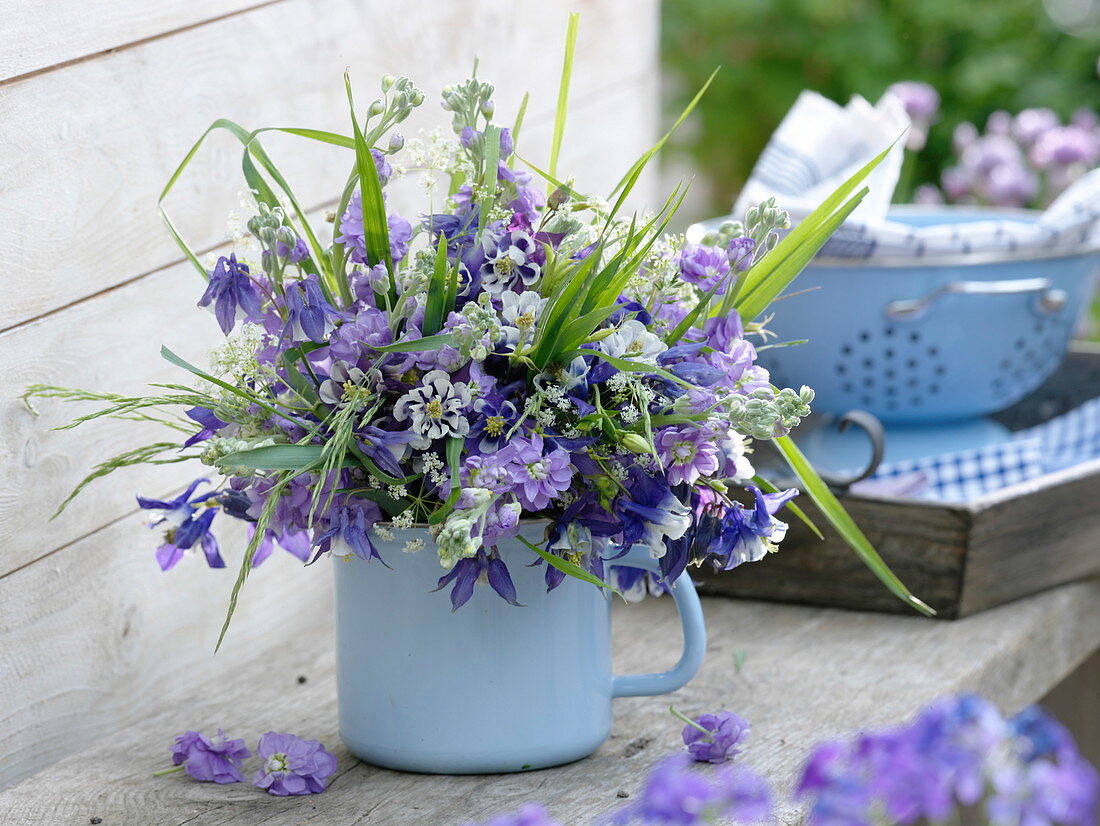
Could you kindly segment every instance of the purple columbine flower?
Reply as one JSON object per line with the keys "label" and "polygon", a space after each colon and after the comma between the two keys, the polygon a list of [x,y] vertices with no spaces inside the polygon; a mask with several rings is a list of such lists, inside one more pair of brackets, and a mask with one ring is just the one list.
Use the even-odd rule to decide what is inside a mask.
{"label": "purple columbine flower", "polygon": [[438,580],[435,592],[453,583],[450,598],[453,610],[458,610],[472,597],[475,586],[482,575],[497,594],[511,605],[520,607],[517,597],[517,593],[506,564],[496,553],[488,554],[483,550],[479,550],[476,556],[460,559],[449,572]]}
{"label": "purple columbine flower", "polygon": [[[308,561],[310,554],[310,539],[307,531],[296,531],[285,528],[280,531],[267,530],[264,537],[259,544],[252,560],[252,567],[255,568],[262,564],[272,553],[276,543],[304,563]],[[250,540],[254,532],[254,526],[250,526]]]}
{"label": "purple columbine flower", "polygon": [[[546,808],[537,804],[526,804],[514,813],[503,814],[492,817],[484,826],[563,826],[559,822],[553,819]],[[476,826],[476,824],[469,823],[465,826]]]}
{"label": "purple columbine flower", "polygon": [[707,430],[690,425],[666,428],[657,435],[656,442],[657,452],[667,469],[669,485],[692,484],[701,477],[713,475],[718,469],[719,464],[718,457],[719,445]]}
{"label": "purple columbine flower", "polygon": [[233,253],[229,257],[220,257],[210,276],[208,285],[197,305],[201,307],[207,307],[213,302],[213,311],[220,327],[224,334],[228,335],[241,315],[247,318],[258,318],[262,312],[260,296],[249,274],[249,269],[246,265],[238,263]]}
{"label": "purple columbine flower", "polygon": [[739,503],[735,502],[728,506],[720,521],[720,532],[707,550],[717,556],[716,563],[722,570],[729,570],[743,563],[758,561],[785,536],[787,525],[775,518],[774,514],[798,494],[798,489],[791,489],[774,494],[764,493],[757,487],[751,486],[747,488],[754,496],[755,506],[751,509],[746,509]]}
{"label": "purple columbine flower", "polygon": [[216,494],[208,493],[192,499],[192,495],[199,485],[209,481],[205,479],[197,479],[179,496],[172,500],[157,500],[138,496],[137,501],[140,509],[162,511],[161,516],[151,524],[150,528],[164,527],[165,542],[156,550],[156,560],[163,571],[169,570],[179,562],[185,552],[193,547],[196,542],[200,543],[208,564],[212,568],[224,568],[225,564],[220,554],[215,537],[210,532],[210,526],[217,512],[215,508],[207,508],[197,517],[201,505]]}
{"label": "purple columbine flower", "polygon": [[546,452],[542,435],[535,434],[529,438],[515,437],[498,453],[498,459],[513,474],[516,495],[525,509],[532,512],[544,509],[562,492],[569,488],[574,472],[568,453],[564,449],[558,448]]}
{"label": "purple columbine flower", "polygon": [[254,776],[252,784],[276,796],[296,796],[324,792],[329,779],[337,767],[337,760],[319,741],[303,739],[291,734],[268,732],[261,736],[256,753],[264,762],[263,766]]}
{"label": "purple columbine flower", "polygon": [[369,532],[381,514],[373,503],[357,501],[353,504],[333,507],[327,515],[328,529],[315,538],[314,544],[318,549],[314,562],[325,552],[339,557],[356,556],[369,562],[372,558],[376,558],[385,565],[370,539]]}
{"label": "purple columbine flower", "polygon": [[252,754],[241,739],[227,739],[220,728],[215,738],[209,738],[196,731],[188,731],[178,736],[170,747],[173,765],[182,766],[188,775],[200,781],[224,784],[245,781],[241,769],[241,762]]}
{"label": "purple columbine flower", "polygon": [[730,711],[721,711],[716,713],[706,713],[692,721],[682,715],[675,713],[687,722],[682,732],[682,738],[690,756],[698,762],[723,763],[734,758],[739,753],[750,732],[750,725],[745,719]]}
{"label": "purple columbine flower", "polygon": [[481,281],[483,289],[495,297],[508,290],[522,285],[528,287],[534,284],[541,275],[540,250],[537,242],[521,229],[506,233],[499,241],[492,235],[486,234],[484,246],[485,263],[480,266]]}
{"label": "purple columbine flower", "polygon": [[318,343],[326,343],[329,334],[335,329],[335,320],[343,318],[343,314],[328,303],[321,290],[319,280],[315,274],[310,274],[299,282],[287,284],[286,294],[287,319],[282,335],[294,343],[300,343],[308,340]]}
{"label": "purple columbine flower", "polygon": [[470,407],[472,398],[465,382],[453,382],[447,372],[437,369],[425,374],[420,385],[401,396],[394,406],[392,415],[398,421],[410,420],[410,429],[418,437],[411,442],[414,448],[425,449],[435,440],[450,436],[465,436],[469,431],[469,422],[465,414]]}
{"label": "purple columbine flower", "polygon": [[200,425],[201,429],[184,442],[183,447],[189,447],[197,443],[208,439],[228,424],[216,416],[212,411],[205,407],[197,406],[184,411],[186,416]]}
{"label": "purple columbine flower", "polygon": [[708,292],[718,286],[717,294],[724,294],[728,284],[726,280],[730,270],[730,260],[725,251],[720,248],[698,244],[688,246],[677,255],[681,276],[686,281],[696,285],[701,289]]}

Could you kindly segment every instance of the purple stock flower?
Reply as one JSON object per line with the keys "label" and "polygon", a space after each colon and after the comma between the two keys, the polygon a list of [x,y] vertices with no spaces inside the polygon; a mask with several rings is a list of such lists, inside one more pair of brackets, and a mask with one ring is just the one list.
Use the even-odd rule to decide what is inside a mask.
{"label": "purple stock flower", "polygon": [[[526,804],[514,813],[503,814],[492,817],[484,826],[563,826],[559,822],[553,819],[545,807],[535,804]],[[469,823],[465,826],[476,826],[476,824]]]}
{"label": "purple stock flower", "polygon": [[206,508],[196,517],[201,505],[216,494],[207,493],[193,499],[192,495],[199,485],[209,481],[205,479],[194,480],[181,495],[172,500],[157,500],[138,496],[137,501],[140,509],[162,511],[161,516],[151,524],[151,528],[164,527],[164,542],[156,551],[157,562],[163,571],[169,570],[179,562],[185,552],[193,547],[196,542],[200,543],[208,564],[212,568],[224,568],[225,564],[220,554],[216,540],[210,532],[210,526],[217,512],[215,508]]}
{"label": "purple stock flower", "polygon": [[719,445],[708,430],[690,425],[666,428],[657,435],[656,447],[668,473],[669,485],[692,484],[701,477],[713,475],[718,469],[719,463],[718,459]]}
{"label": "purple stock flower", "polygon": [[1073,125],[1048,129],[1037,139],[1029,155],[1034,164],[1041,169],[1057,166],[1068,166],[1076,164],[1092,167],[1100,157],[1100,138],[1092,131]]}
{"label": "purple stock flower", "polygon": [[891,85],[887,91],[896,95],[903,105],[910,118],[928,123],[938,112],[940,104],[940,97],[937,91],[929,84],[917,81],[900,81]]}
{"label": "purple stock flower", "polygon": [[[310,542],[308,533],[304,531],[296,531],[284,529],[278,533],[272,530],[265,531],[265,536],[260,542],[254,555],[251,565],[254,569],[261,564],[273,553],[275,543],[304,563],[308,561],[310,554]],[[252,525],[249,535],[250,541],[255,529]]]}
{"label": "purple stock flower", "polygon": [[716,294],[724,294],[728,284],[726,279],[730,271],[731,262],[726,252],[720,248],[698,244],[688,246],[677,255],[681,276],[686,281],[696,285],[701,289],[708,292],[717,286]]}
{"label": "purple stock flower", "polygon": [[334,308],[324,297],[317,275],[311,274],[299,282],[286,284],[286,295],[287,319],[282,335],[294,343],[300,343],[308,340],[318,343],[325,343],[329,334],[335,327],[335,320],[343,318],[344,314]]}
{"label": "purple stock flower", "polygon": [[340,326],[331,337],[329,351],[334,358],[355,364],[366,351],[392,343],[393,337],[384,312],[372,307],[365,307],[358,312],[354,319]]}
{"label": "purple stock flower", "polygon": [[261,303],[259,294],[249,274],[249,269],[246,265],[238,263],[233,253],[229,257],[220,257],[210,276],[208,285],[198,303],[199,307],[207,307],[213,302],[213,311],[221,329],[227,336],[242,313],[248,318],[258,318],[261,314]]}
{"label": "purple stock flower", "polygon": [[700,762],[723,763],[735,757],[740,751],[750,732],[750,725],[745,719],[730,711],[721,711],[702,715],[683,727],[682,738],[689,754],[695,760]]}
{"label": "purple stock flower", "polygon": [[200,781],[224,784],[245,781],[241,769],[241,762],[252,754],[241,739],[227,739],[220,728],[217,735],[211,739],[195,731],[188,731],[178,736],[170,747],[173,764],[177,766],[183,765],[187,774]]}
{"label": "purple stock flower", "polygon": [[303,739],[291,734],[268,732],[261,736],[256,753],[264,762],[263,766],[254,776],[252,784],[276,796],[295,796],[324,792],[328,780],[337,768],[337,760],[319,741]]}
{"label": "purple stock flower", "polygon": [[736,237],[729,242],[726,252],[730,265],[736,272],[743,272],[749,269],[753,262],[755,247],[755,241],[749,237]]}
{"label": "purple stock flower", "polygon": [[1059,126],[1060,122],[1056,113],[1048,108],[1032,108],[1023,110],[1017,114],[1013,121],[1012,128],[1012,133],[1015,137],[1026,145],[1032,145],[1046,132]]}
{"label": "purple stock flower", "polygon": [[536,434],[528,438],[522,437],[513,438],[498,454],[498,459],[513,474],[516,495],[526,510],[534,512],[544,509],[562,492],[569,488],[574,472],[568,453],[560,447],[544,453],[544,441],[541,435]]}

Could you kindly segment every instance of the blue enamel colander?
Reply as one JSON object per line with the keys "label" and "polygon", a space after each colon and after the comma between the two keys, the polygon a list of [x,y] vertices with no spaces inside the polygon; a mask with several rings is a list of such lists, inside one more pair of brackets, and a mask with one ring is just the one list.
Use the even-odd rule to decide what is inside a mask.
{"label": "blue enamel colander", "polygon": [[[854,408],[864,409],[888,424],[917,425],[977,418],[1008,407],[1039,386],[1061,362],[1082,311],[1091,300],[1100,263],[1100,248],[1093,244],[1050,251],[980,253],[937,258],[817,259],[793,283],[790,296],[773,304],[770,327],[779,342],[808,339],[805,345],[765,349],[758,358],[778,386],[810,385],[816,390],[815,410],[840,415]],[[976,208],[968,211],[908,208],[892,211],[889,219],[916,226],[985,220],[1005,214]]]}

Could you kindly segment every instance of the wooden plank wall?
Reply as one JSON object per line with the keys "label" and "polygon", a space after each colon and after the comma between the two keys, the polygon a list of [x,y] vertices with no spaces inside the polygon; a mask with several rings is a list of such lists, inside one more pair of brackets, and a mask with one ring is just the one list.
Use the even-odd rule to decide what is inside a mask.
{"label": "wooden plank wall", "polygon": [[[18,400],[27,382],[42,382],[127,392],[153,381],[180,378],[157,354],[161,343],[200,363],[219,335],[212,318],[194,309],[201,287],[155,215],[155,196],[192,141],[215,117],[230,116],[245,126],[304,125],[347,131],[341,72],[349,66],[363,101],[370,101],[382,72],[410,74],[430,100],[404,133],[445,122],[436,97],[442,85],[464,79],[477,55],[480,76],[496,80],[499,120],[508,124],[525,90],[532,95],[521,148],[533,158],[545,159],[568,10],[582,12],[571,112],[560,169],[576,175],[578,186],[606,191],[657,135],[656,0],[383,2],[379,0],[171,0],[152,4],[121,0],[93,7],[71,0],[42,3],[0,0],[5,34],[0,63],[0,433],[0,789],[74,752],[161,704],[217,691],[218,676],[294,632],[298,612],[328,612],[329,583],[324,567],[300,572],[290,557],[276,558],[251,581],[226,649],[212,659],[212,643],[233,573],[209,571],[194,558],[166,576],[153,563],[151,537],[134,507],[133,494],[168,496],[196,471],[178,466],[130,471],[94,485],[60,520],[48,521],[53,509],[91,464],[138,442],[134,427],[102,422],[72,431],[50,431],[76,411],[58,404],[43,404],[36,418]],[[239,203],[239,149],[231,138],[213,138],[171,200],[173,215],[198,248],[211,249],[225,238],[225,214]],[[324,208],[347,169],[348,157],[339,150],[271,139],[268,147],[309,208]],[[638,204],[655,202],[651,180],[639,189]]]}

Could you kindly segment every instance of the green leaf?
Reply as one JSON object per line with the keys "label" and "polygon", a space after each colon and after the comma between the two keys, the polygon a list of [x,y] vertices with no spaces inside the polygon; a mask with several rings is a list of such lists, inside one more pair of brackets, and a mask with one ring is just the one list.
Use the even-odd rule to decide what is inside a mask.
{"label": "green leaf", "polygon": [[[322,458],[323,446],[303,444],[276,444],[235,452],[222,457],[217,464],[223,467],[246,467],[257,470],[277,470],[308,471],[320,466]],[[356,464],[350,459],[345,459],[342,467],[350,467]]]}
{"label": "green leaf", "polygon": [[523,537],[518,537],[523,543],[551,566],[574,578],[607,590],[622,597],[621,592],[579,566],[561,557],[547,552],[531,543]]}
{"label": "green leaf", "polygon": [[449,292],[447,278],[450,270],[447,259],[447,238],[440,232],[434,263],[434,268],[427,293],[422,331],[427,337],[436,334],[442,326],[444,318],[453,306],[447,307],[447,300]]}
{"label": "green leaf", "polygon": [[445,346],[454,346],[455,342],[451,334],[437,334],[416,339],[398,342],[392,344],[372,347],[372,349],[385,353],[406,352],[420,352],[439,348]]}
{"label": "green leaf", "polygon": [[484,195],[480,203],[478,231],[479,235],[486,225],[497,195],[500,143],[500,128],[490,123],[486,125],[483,134],[485,154],[482,183]]}
{"label": "green leaf", "polygon": [[397,292],[393,263],[390,249],[388,224],[380,180],[372,154],[360,128],[355,111],[349,72],[345,72],[345,86],[350,109],[354,135],[357,173],[360,187],[367,256],[370,266],[385,262],[389,281],[389,293],[391,302],[396,300]]}
{"label": "green leaf", "polygon": [[[824,540],[824,536],[817,526],[806,514],[801,508],[792,501],[786,503],[785,508],[789,510],[807,526],[819,539]],[[764,491],[768,493],[778,493],[780,489],[769,481],[758,475],[753,477],[753,482]]]}
{"label": "green leaf", "polygon": [[693,384],[658,366],[612,356],[597,350],[582,348],[567,354],[568,358],[576,355],[597,357],[607,362],[623,372],[658,375],[689,389],[694,388]]}
{"label": "green leaf", "polygon": [[524,120],[531,93],[525,92],[518,110],[512,131],[513,145],[518,145],[519,137]]}
{"label": "green leaf", "polygon": [[805,491],[833,527],[879,579],[899,598],[920,612],[930,616],[935,615],[935,611],[912,594],[886,564],[881,557],[789,436],[784,436],[772,440],[797,477]]}
{"label": "green leaf", "polygon": [[453,510],[461,494],[460,458],[465,438],[453,436],[448,439],[446,450],[446,454],[450,477],[450,492],[444,504],[430,515],[428,522],[432,525],[437,525],[443,522]]}
{"label": "green leaf", "polygon": [[554,124],[549,166],[550,175],[556,175],[556,169],[565,127],[568,108],[568,97],[578,31],[579,13],[571,11],[568,21],[565,49]]}

